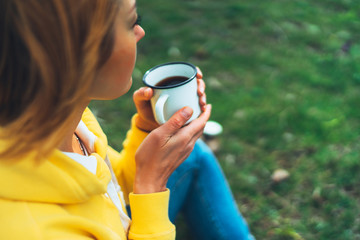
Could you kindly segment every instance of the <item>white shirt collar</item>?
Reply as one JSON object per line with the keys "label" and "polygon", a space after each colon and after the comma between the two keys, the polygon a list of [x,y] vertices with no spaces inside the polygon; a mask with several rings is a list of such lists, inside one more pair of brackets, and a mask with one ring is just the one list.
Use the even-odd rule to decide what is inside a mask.
{"label": "white shirt collar", "polygon": [[[79,137],[85,146],[89,154],[95,152],[95,142],[97,137],[90,131],[82,120],[81,120],[78,125],[75,131],[75,132]],[[97,160],[95,156],[84,156],[77,153],[69,152],[62,152],[66,155],[85,167],[88,170],[94,174],[96,174],[97,164]]]}

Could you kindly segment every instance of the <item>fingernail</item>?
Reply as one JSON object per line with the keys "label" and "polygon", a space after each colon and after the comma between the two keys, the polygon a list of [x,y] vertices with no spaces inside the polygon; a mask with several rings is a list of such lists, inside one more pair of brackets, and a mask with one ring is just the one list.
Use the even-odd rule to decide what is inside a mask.
{"label": "fingernail", "polygon": [[189,107],[185,107],[181,112],[182,115],[186,118],[190,118],[192,114],[193,110]]}
{"label": "fingernail", "polygon": [[152,91],[148,88],[149,89],[146,89],[144,93],[145,97],[149,97],[150,95],[150,91]]}
{"label": "fingernail", "polygon": [[199,89],[200,93],[203,94],[205,89],[203,89],[205,88],[201,86]]}
{"label": "fingernail", "polygon": [[206,104],[206,96],[204,96],[206,95],[202,96],[201,101],[202,99],[203,104]]}

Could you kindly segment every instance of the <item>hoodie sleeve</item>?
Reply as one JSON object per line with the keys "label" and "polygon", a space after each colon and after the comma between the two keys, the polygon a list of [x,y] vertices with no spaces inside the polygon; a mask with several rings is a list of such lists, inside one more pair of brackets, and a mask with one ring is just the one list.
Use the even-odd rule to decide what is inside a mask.
{"label": "hoodie sleeve", "polygon": [[146,137],[148,133],[142,131],[135,126],[135,122],[136,114],[132,119],[131,129],[128,131],[127,136],[123,144],[123,150],[119,153],[109,146],[108,155],[123,192],[126,203],[130,205],[132,216],[132,221],[129,232],[129,239],[147,239],[166,240],[175,239],[175,226],[170,221],[168,217],[168,208],[170,193],[168,189],[166,191],[162,192],[147,194],[136,194],[132,193],[133,189],[133,184],[135,176],[136,167],[135,162],[135,155],[136,151],[142,142]]}
{"label": "hoodie sleeve", "polygon": [[168,217],[168,205],[169,201],[170,191],[167,189],[166,191],[157,193],[147,194],[130,194],[130,204],[132,215],[132,223],[130,227],[129,234],[129,239],[147,239],[166,240],[175,239],[175,227],[170,221]]}

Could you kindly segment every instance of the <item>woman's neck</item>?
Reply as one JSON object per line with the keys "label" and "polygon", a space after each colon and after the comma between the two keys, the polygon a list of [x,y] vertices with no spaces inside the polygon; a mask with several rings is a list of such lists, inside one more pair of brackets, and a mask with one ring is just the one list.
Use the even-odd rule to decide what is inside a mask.
{"label": "woman's neck", "polygon": [[71,124],[69,125],[68,130],[60,145],[58,147],[59,150],[65,152],[72,152],[81,153],[82,154],[81,150],[77,144],[77,142],[74,142],[74,134],[77,127],[81,119],[83,113],[89,103],[85,103],[87,104],[84,104],[76,110],[76,116],[73,120]]}

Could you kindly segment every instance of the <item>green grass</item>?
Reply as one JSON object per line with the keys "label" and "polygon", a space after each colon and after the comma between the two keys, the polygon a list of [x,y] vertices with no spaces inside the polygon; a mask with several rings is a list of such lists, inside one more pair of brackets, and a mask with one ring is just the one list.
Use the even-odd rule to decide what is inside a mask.
{"label": "green grass", "polygon": [[[134,84],[131,92],[116,101],[92,103],[92,108],[99,117],[112,145],[119,148],[129,126],[130,118],[135,111],[131,97],[133,90],[141,86],[141,75],[149,68],[160,63],[179,60],[192,62],[202,69],[207,87],[208,102],[213,103],[213,113],[211,118],[223,124],[225,133],[220,137],[221,148],[217,155],[227,176],[240,209],[250,225],[252,231],[257,239],[336,239],[347,240],[360,239],[360,158],[360,120],[360,3],[354,0],[324,0],[320,1],[300,0],[254,0],[250,1],[240,0],[217,1],[213,0],[176,0],[172,1],[150,0],[138,0],[138,11],[142,15],[146,36],[139,44],[138,62],[134,74]],[[271,174],[280,167],[290,172],[290,178],[278,184],[271,183]]]}

